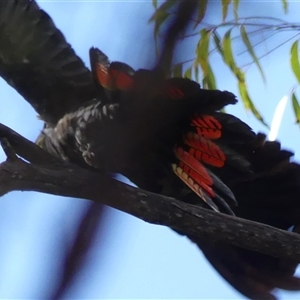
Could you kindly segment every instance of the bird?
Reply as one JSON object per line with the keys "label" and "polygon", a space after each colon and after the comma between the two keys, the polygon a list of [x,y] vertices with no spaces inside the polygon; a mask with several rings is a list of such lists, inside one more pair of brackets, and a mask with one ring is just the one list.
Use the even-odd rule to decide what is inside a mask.
{"label": "bird", "polygon": [[[78,111],[67,114],[59,121],[56,130],[59,134],[46,136],[53,149],[61,149],[55,153],[62,153],[71,143],[87,164],[93,168],[122,174],[143,189],[173,197],[185,202],[263,223],[287,230],[298,225],[300,181],[300,169],[298,164],[290,162],[293,153],[281,149],[280,143],[267,141],[264,134],[255,134],[248,125],[232,115],[220,111],[224,106],[237,103],[237,99],[232,93],[201,89],[199,84],[188,79],[180,78],[162,79],[150,70],[139,70],[135,72],[125,64],[109,62],[107,56],[98,49],[90,48],[90,54],[95,83],[107,90],[105,104],[96,99]],[[252,299],[276,299],[272,292],[276,288],[291,290],[300,290],[300,280],[294,274],[298,262],[276,258],[220,243],[211,244],[194,236],[188,237],[196,243],[210,262],[228,282],[243,294]]]}
{"label": "bird", "polygon": [[[299,222],[300,166],[291,161],[292,153],[282,149],[279,142],[267,141],[264,134],[253,132],[251,128],[237,117],[221,111],[225,106],[237,104],[236,96],[227,91],[202,89],[198,83],[186,78],[164,78],[153,70],[135,69],[122,62],[110,62],[107,56],[97,48],[90,48],[91,71],[86,67],[56,27],[47,13],[38,7],[34,0],[13,1],[0,1],[0,75],[30,103],[44,122],[44,127],[37,141],[38,145],[57,157],[97,172],[123,174],[139,187],[152,192],[174,197],[181,201],[211,209],[219,213],[225,213],[267,224],[285,230],[296,230]],[[276,299],[274,289],[300,290],[300,279],[294,275],[298,262],[293,260],[276,258],[219,242],[209,242],[194,236],[187,236],[196,244],[213,266],[234,288],[251,299]]]}

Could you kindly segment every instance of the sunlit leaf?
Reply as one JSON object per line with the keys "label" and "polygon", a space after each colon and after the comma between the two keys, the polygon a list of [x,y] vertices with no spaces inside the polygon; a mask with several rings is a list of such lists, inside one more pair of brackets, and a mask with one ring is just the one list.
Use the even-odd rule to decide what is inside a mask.
{"label": "sunlit leaf", "polygon": [[196,51],[197,62],[200,66],[202,70],[203,74],[203,83],[204,87],[211,89],[215,89],[216,85],[215,78],[209,63],[209,52],[210,34],[211,32],[203,28],[200,32],[201,37],[198,43]]}
{"label": "sunlit leaf", "polygon": [[239,82],[238,85],[240,94],[243,102],[246,108],[247,109],[251,111],[258,120],[262,122],[265,126],[269,127],[265,122],[262,117],[262,116],[258,111],[255,106],[249,95],[246,84],[245,82]]}
{"label": "sunlit leaf", "polygon": [[204,77],[203,81],[205,86],[206,86],[206,88],[210,89],[214,89],[218,88],[216,86],[216,82],[214,74],[210,66],[211,65],[208,65],[208,69],[207,73]]}
{"label": "sunlit leaf", "polygon": [[184,76],[185,78],[192,79],[192,68],[191,67],[189,68],[185,71]]}
{"label": "sunlit leaf", "polygon": [[231,29],[225,33],[223,40],[223,54],[225,63],[230,66],[234,64],[234,60],[232,52],[231,41]]}
{"label": "sunlit leaf", "polygon": [[210,35],[210,31],[206,30],[207,29],[202,29],[200,32],[200,39],[197,45],[196,52],[197,58],[197,62],[199,63],[200,61],[200,64],[202,59],[204,62],[207,61],[209,53],[209,47]]}
{"label": "sunlit leaf", "polygon": [[264,81],[266,80],[265,77],[263,70],[255,53],[250,41],[248,37],[248,35],[244,26],[242,25],[240,29],[241,36],[243,41],[247,48],[247,49],[253,60],[257,66],[259,70]]}
{"label": "sunlit leaf", "polygon": [[222,20],[225,21],[226,17],[227,17],[229,4],[231,3],[231,0],[222,0]]}
{"label": "sunlit leaf", "polygon": [[284,12],[287,13],[288,11],[288,1],[286,0],[282,0],[283,8]]}
{"label": "sunlit leaf", "polygon": [[173,72],[173,77],[182,77],[182,63],[178,63],[180,64],[176,64],[174,67]]}
{"label": "sunlit leaf", "polygon": [[295,115],[296,119],[296,123],[298,123],[299,125],[300,121],[300,107],[299,102],[296,97],[295,93],[293,93],[292,96],[292,102]]}
{"label": "sunlit leaf", "polygon": [[300,71],[299,56],[298,45],[298,41],[295,41],[292,46],[291,49],[290,54],[291,52],[290,60],[291,66],[294,73],[299,83],[300,83]]}
{"label": "sunlit leaf", "polygon": [[225,33],[222,43],[223,41],[223,52],[221,52],[224,61],[229,67],[231,69],[238,81],[238,85],[240,94],[243,102],[246,108],[247,109],[251,111],[255,117],[259,120],[266,126],[268,126],[264,121],[261,115],[256,108],[249,95],[246,84],[245,75],[243,71],[237,66],[234,60],[231,43],[231,30],[230,30]]}
{"label": "sunlit leaf", "polygon": [[233,0],[233,8],[234,16],[237,21],[238,18],[238,14],[239,0]]}
{"label": "sunlit leaf", "polygon": [[235,62],[232,49],[231,40],[231,29],[225,33],[223,40],[223,49],[222,53],[224,61],[230,68],[239,81],[245,81],[244,75],[243,73],[238,67]]}
{"label": "sunlit leaf", "polygon": [[208,2],[208,0],[202,0],[198,2],[198,11],[195,27],[201,22],[204,17],[205,16]]}

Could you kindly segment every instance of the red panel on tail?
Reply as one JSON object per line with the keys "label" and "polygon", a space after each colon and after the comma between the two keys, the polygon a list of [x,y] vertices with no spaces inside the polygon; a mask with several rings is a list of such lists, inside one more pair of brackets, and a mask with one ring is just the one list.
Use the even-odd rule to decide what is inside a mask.
{"label": "red panel on tail", "polygon": [[214,143],[211,141],[197,134],[190,132],[184,136],[184,143],[189,146],[191,147],[189,151],[189,153],[197,159],[197,160],[202,161],[207,164],[210,165],[217,167],[223,167],[225,163],[226,157],[223,152],[219,147],[219,146]]}
{"label": "red panel on tail", "polygon": [[184,96],[184,92],[179,88],[175,86],[171,85],[167,85],[166,90],[164,92],[164,97],[166,97],[170,99],[174,99],[174,100],[183,98]]}
{"label": "red panel on tail", "polygon": [[211,187],[213,185],[213,181],[209,174],[204,166],[189,153],[185,151],[180,147],[178,147],[174,150],[177,157],[180,161],[179,163],[179,167],[182,168],[185,173],[195,182],[206,191],[209,196],[214,196],[214,193]]}
{"label": "red panel on tail", "polygon": [[203,182],[208,185],[212,185],[214,183],[213,182],[205,167],[189,153],[185,151],[180,147],[178,147],[175,149],[175,153],[179,160],[197,172],[201,177]]}
{"label": "red panel on tail", "polygon": [[209,115],[195,115],[193,119],[191,121],[192,126],[195,126],[198,134],[199,135],[209,139],[216,139],[220,138],[222,134],[221,130],[222,126],[218,120],[214,117]]}

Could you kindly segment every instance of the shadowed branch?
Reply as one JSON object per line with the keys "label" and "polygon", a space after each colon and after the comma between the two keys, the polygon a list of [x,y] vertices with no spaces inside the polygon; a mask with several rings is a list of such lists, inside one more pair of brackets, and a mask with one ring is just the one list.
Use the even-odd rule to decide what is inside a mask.
{"label": "shadowed branch", "polygon": [[159,195],[126,185],[111,178],[106,175],[90,171],[69,163],[60,161],[46,154],[37,159],[36,157],[45,152],[37,146],[7,127],[0,124],[0,136],[7,139],[6,148],[15,145],[9,151],[13,151],[30,162],[26,162],[21,159],[8,159],[0,165],[0,196],[15,190],[28,191],[35,191],[57,195],[88,199],[97,203],[102,203],[132,215],[150,223],[162,225],[175,229],[185,234],[190,234],[209,241],[219,241],[278,257],[282,257],[300,260],[300,235],[284,231],[265,225],[251,221],[218,213],[188,204],[169,197]]}

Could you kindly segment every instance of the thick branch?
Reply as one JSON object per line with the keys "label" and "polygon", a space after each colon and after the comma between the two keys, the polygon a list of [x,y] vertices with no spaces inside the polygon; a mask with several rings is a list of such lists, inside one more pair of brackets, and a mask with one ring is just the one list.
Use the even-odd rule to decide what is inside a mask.
{"label": "thick branch", "polygon": [[[8,160],[0,165],[0,194],[2,195],[10,191],[19,190],[26,191],[30,190],[59,195],[87,199],[110,206],[137,217],[150,223],[164,225],[188,234],[215,241],[222,241],[227,243],[274,256],[290,258],[300,261],[300,235],[284,231],[265,225],[215,212],[181,202],[175,199],[152,193],[118,182],[104,175],[93,172],[65,162],[60,162],[52,158],[49,164],[46,160],[41,159],[39,164],[28,163],[20,159]],[[33,157],[42,150],[35,145],[6,127],[0,126],[0,135],[8,137],[11,144],[15,145],[14,149],[17,154],[31,152]],[[20,144],[27,149],[19,149]],[[27,160],[31,161],[27,155]]]}

